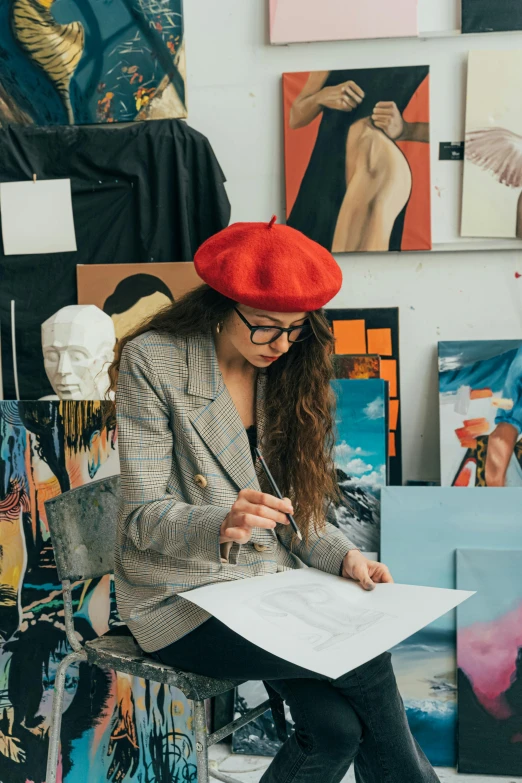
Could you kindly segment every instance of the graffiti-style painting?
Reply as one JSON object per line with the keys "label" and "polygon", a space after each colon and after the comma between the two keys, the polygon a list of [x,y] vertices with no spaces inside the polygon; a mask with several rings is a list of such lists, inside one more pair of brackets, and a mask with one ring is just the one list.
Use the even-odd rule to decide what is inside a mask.
{"label": "graffiti-style painting", "polygon": [[458,714],[458,767],[460,773],[522,777],[522,587],[522,550],[505,551],[471,549],[457,551],[457,588],[476,592],[467,606],[461,605],[457,610]]}
{"label": "graffiti-style painting", "polygon": [[387,449],[388,441],[388,398],[387,383],[379,379],[363,380],[336,380],[331,383],[336,397],[336,429],[335,464],[342,501],[335,509],[335,523],[361,551],[376,552],[380,550],[380,495],[382,487],[386,486],[388,471]]}
{"label": "graffiti-style painting", "polygon": [[[61,595],[46,518],[44,502],[62,492],[94,480],[119,473],[116,430],[106,415],[105,402],[23,402],[5,401],[0,403],[0,780],[11,783],[44,783],[54,680],[59,663],[70,650],[66,641]],[[77,783],[111,781],[150,783],[160,780],[196,781],[191,705],[178,690],[79,664],[70,668],[67,674],[58,783]],[[75,628],[86,641],[102,634],[124,632],[116,610],[111,576],[73,585]]]}
{"label": "graffiti-style painting", "polygon": [[111,0],[107,2],[84,3],[79,0],[0,0],[0,58],[3,64],[0,82],[0,120],[42,125],[83,124],[186,117],[185,76],[185,56],[182,0]]}
{"label": "graffiti-style painting", "polygon": [[[455,551],[462,548],[491,548],[492,544],[499,549],[522,550],[522,532],[519,488],[506,488],[501,492],[494,488],[485,488],[477,493],[450,487],[385,487],[381,493],[381,559],[388,565],[396,582],[452,589],[456,587]],[[452,611],[405,641],[393,650],[393,664],[412,732],[433,765],[444,767],[455,767],[457,758],[457,683],[456,616]],[[492,569],[489,579],[499,578],[498,591],[516,597],[509,581]],[[470,608],[475,597],[469,600]]]}
{"label": "graffiti-style painting", "polygon": [[441,447],[441,482],[443,486],[467,487],[472,486],[522,486],[522,340],[439,342],[440,435]]}
{"label": "graffiti-style painting", "polygon": [[429,68],[424,66],[287,73],[283,76],[286,196],[287,223],[334,252],[347,252],[431,249],[429,110]]}
{"label": "graffiti-style painting", "polygon": [[388,438],[389,480],[390,485],[402,485],[402,455],[400,391],[399,330],[399,309],[389,308],[342,309],[327,309],[325,313],[331,325],[335,340],[335,349],[334,366],[337,378],[349,377],[344,372],[346,355],[367,356],[367,365],[373,362],[374,371],[376,366],[373,358],[376,354],[379,358],[379,378],[388,381],[389,402],[388,409],[389,434]]}

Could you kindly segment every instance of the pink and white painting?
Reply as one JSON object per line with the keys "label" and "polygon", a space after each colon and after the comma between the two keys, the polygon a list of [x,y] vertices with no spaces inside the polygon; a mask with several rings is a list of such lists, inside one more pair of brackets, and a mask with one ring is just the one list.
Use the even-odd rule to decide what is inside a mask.
{"label": "pink and white painting", "polygon": [[403,37],[418,36],[417,13],[417,0],[349,0],[273,0],[269,0],[270,16],[270,39],[272,44],[282,44],[302,42]]}
{"label": "pink and white painting", "polygon": [[457,550],[457,585],[459,589],[475,590],[476,594],[464,605],[458,608],[457,655],[458,663],[458,772],[475,774],[522,776],[522,582],[520,575],[522,568],[522,550],[470,550]]}

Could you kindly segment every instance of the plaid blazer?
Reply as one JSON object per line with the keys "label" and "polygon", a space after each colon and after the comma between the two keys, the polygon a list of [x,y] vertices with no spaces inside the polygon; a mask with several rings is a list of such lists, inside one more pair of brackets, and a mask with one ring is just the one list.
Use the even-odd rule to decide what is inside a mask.
{"label": "plaid blazer", "polygon": [[[222,560],[219,542],[220,527],[241,488],[259,488],[246,431],[223,380],[210,334],[182,339],[150,331],[127,343],[122,353],[116,400],[121,470],[121,499],[115,555],[115,581],[119,613],[145,652],[152,652],[169,645],[208,619],[210,614],[175,594],[216,581],[243,579],[309,565],[338,575],[345,554],[354,547],[337,528],[329,524],[321,535],[312,532],[307,545],[292,538],[291,528],[279,524],[275,531],[256,528],[249,543],[230,546],[227,560]],[[256,397],[258,437],[262,443],[265,374],[259,373]]]}

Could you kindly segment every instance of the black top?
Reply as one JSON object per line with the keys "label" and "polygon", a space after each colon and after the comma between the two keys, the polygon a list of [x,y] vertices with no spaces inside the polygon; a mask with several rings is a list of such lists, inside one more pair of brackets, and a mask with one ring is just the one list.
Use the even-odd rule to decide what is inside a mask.
{"label": "black top", "polygon": [[252,458],[255,466],[256,462],[256,458],[255,449],[257,445],[257,429],[255,423],[246,429],[249,442]]}
{"label": "black top", "polygon": [[[295,203],[287,221],[288,225],[299,230],[320,244],[331,250],[337,220],[346,191],[346,145],[349,128],[355,121],[370,116],[376,103],[380,101],[394,101],[402,115],[416,91],[430,71],[427,65],[402,67],[340,70],[331,71],[325,83],[325,87],[337,85],[352,79],[366,94],[361,105],[349,112],[324,108],[314,148]],[[400,250],[405,209],[397,219],[390,241],[390,250]]]}

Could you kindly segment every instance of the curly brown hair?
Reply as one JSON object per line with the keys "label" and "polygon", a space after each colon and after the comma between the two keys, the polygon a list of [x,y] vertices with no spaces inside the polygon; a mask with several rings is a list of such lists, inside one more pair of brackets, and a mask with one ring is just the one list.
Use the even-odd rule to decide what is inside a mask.
{"label": "curly brown hair", "polygon": [[[337,501],[339,497],[333,458],[334,436],[334,397],[330,384],[333,374],[332,356],[334,341],[327,321],[321,310],[307,313],[315,336],[311,339],[292,345],[291,349],[267,370],[267,379],[265,406],[266,421],[263,439],[263,453],[274,477],[283,494],[291,499],[297,524],[306,540],[312,525],[319,533],[324,527],[328,503]],[[147,319],[131,332],[117,342],[115,358],[109,370],[110,390],[116,391],[121,353],[126,343],[147,331],[153,330],[182,337],[211,332],[231,315],[236,303],[206,285],[201,285]]]}

